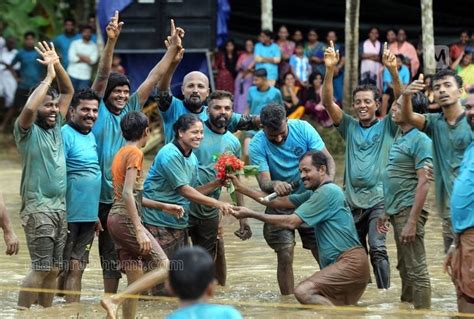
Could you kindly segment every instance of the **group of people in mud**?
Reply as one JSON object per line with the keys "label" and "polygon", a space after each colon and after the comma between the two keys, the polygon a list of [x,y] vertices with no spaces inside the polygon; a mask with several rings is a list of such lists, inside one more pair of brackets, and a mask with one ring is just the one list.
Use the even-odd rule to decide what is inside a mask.
{"label": "group of people in mud", "polygon": [[[216,280],[224,286],[226,278],[222,215],[232,215],[241,222],[236,234],[244,241],[252,236],[248,218],[262,220],[264,239],[277,255],[277,281],[282,295],[292,294],[302,304],[355,305],[371,280],[371,270],[378,289],[390,288],[390,264],[385,242],[391,223],[397,249],[397,262],[402,284],[400,301],[414,304],[414,309],[430,309],[431,289],[424,244],[424,227],[428,217],[425,203],[431,180],[435,182],[435,199],[443,224],[443,237],[446,256],[445,265],[455,285],[459,311],[474,312],[473,258],[474,238],[474,94],[468,94],[466,105],[461,105],[462,79],[451,70],[441,70],[432,79],[432,91],[443,113],[425,114],[428,104],[422,76],[405,87],[400,83],[395,55],[385,46],[382,60],[393,79],[394,101],[388,114],[379,119],[375,114],[382,102],[379,90],[369,84],[357,86],[352,95],[353,116],[343,111],[333,99],[333,78],[340,54],[332,44],[324,52],[325,74],[322,92],[323,104],[345,143],[344,188],[334,184],[336,165],[323,140],[313,126],[304,120],[287,118],[285,107],[277,103],[263,104],[260,114],[250,116],[233,112],[233,95],[220,89],[211,93],[207,76],[197,71],[187,73],[182,82],[183,101],[171,94],[170,85],[173,74],[184,55],[183,40],[186,32],[172,23],[170,35],[165,42],[167,51],[136,91],[131,93],[127,76],[111,72],[112,58],[123,24],[116,13],[107,26],[107,38],[93,86],[75,92],[52,43],[39,42],[36,49],[47,72],[45,77],[31,93],[14,126],[14,138],[22,160],[21,198],[22,202],[20,214],[31,259],[31,270],[23,281],[17,306],[28,309],[34,302],[47,308],[52,305],[55,289],[64,290],[66,302],[79,302],[81,283],[94,237],[97,233],[106,296],[100,301],[110,318],[114,318],[121,303],[124,318],[135,318],[139,299],[128,297],[145,293],[178,296],[182,306],[168,318],[241,318],[233,307],[209,304],[205,301],[213,295]],[[241,143],[233,133],[242,130],[252,132],[248,153],[250,162],[258,167],[258,191],[246,185],[239,175],[230,174],[218,179],[214,166],[217,154],[230,153],[241,158]],[[149,119],[141,110],[150,95],[156,101],[161,118],[165,144],[157,153],[148,172],[144,170],[142,149],[150,136]],[[293,261],[296,229],[300,235],[303,247],[311,251],[319,270],[295,286],[293,272]],[[236,205],[219,200],[221,188],[232,182],[238,195]],[[267,207],[264,213],[252,211],[244,205],[244,195]],[[17,239],[9,231],[9,253],[18,251]],[[128,286],[124,291],[117,292],[122,272],[127,276]],[[267,81],[265,70],[255,70],[259,81]],[[269,202],[263,198],[274,192],[278,196]],[[34,289],[53,289],[38,293]]]}

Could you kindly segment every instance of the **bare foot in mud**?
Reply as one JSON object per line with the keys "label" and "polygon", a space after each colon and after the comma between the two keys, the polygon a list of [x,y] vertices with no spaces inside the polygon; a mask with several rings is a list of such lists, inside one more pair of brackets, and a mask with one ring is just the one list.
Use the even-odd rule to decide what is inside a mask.
{"label": "bare foot in mud", "polygon": [[117,315],[117,311],[120,304],[120,303],[118,299],[114,299],[113,296],[107,296],[102,299],[100,303],[102,307],[106,310],[107,314],[107,319],[116,319]]}

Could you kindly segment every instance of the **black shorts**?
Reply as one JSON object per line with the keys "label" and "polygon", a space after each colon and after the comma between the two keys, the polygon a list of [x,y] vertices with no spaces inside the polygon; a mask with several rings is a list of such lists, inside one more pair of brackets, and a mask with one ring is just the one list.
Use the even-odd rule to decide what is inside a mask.
{"label": "black shorts", "polygon": [[99,209],[98,216],[100,220],[103,230],[99,234],[99,238],[98,242],[101,265],[104,279],[117,279],[121,278],[121,273],[119,267],[118,257],[113,240],[111,238],[107,228],[107,222],[108,216],[112,206],[112,204],[99,203]]}
{"label": "black shorts", "polygon": [[89,263],[89,255],[92,244],[94,239],[95,233],[95,226],[96,222],[73,222],[68,224],[68,234],[65,247],[64,254],[65,267],[69,264],[68,262],[72,259],[78,260],[85,263]]}
{"label": "black shorts", "polygon": [[219,219],[219,215],[213,218],[205,219],[200,219],[190,215],[188,225],[189,236],[191,237],[193,245],[200,246],[207,250],[212,257],[215,258],[217,250],[218,234]]}

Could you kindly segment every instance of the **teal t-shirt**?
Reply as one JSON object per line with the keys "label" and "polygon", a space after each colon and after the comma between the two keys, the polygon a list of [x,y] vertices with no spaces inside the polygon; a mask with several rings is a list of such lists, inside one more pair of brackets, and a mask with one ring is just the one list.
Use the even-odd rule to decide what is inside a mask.
{"label": "teal t-shirt", "polygon": [[55,127],[47,130],[43,129],[35,123],[27,130],[21,128],[17,119],[14,125],[14,136],[16,144],[22,160],[22,174],[20,188],[20,194],[22,198],[22,203],[20,213],[22,216],[34,213],[52,213],[66,210],[66,165],[64,153],[63,142],[61,134],[61,126],[65,119],[58,113]]}
{"label": "teal t-shirt", "polygon": [[[206,121],[204,125],[204,137],[200,144],[199,148],[192,150],[199,162],[198,181],[198,185],[204,185],[216,179],[216,173],[214,167],[216,161],[219,156],[224,153],[230,153],[239,158],[241,157],[241,145],[238,139],[233,134],[228,131],[222,134],[212,130],[208,121]],[[190,214],[195,217],[203,219],[207,219],[215,217],[219,214],[218,210],[213,207],[192,203],[191,202]],[[217,199],[219,199],[221,188],[218,188],[208,196]]]}
{"label": "teal t-shirt", "polygon": [[166,317],[166,319],[231,319],[242,319],[241,314],[234,308],[230,306],[224,305],[219,305],[202,303],[198,303],[178,309]]}
{"label": "teal t-shirt", "polygon": [[160,227],[168,227],[176,229],[183,229],[188,226],[189,212],[189,200],[180,195],[178,188],[182,186],[187,185],[194,187],[197,182],[197,177],[198,161],[196,157],[193,153],[186,157],[174,143],[168,143],[157,154],[145,180],[144,187],[143,197],[154,200],[183,206],[185,210],[183,218],[177,218],[160,210],[144,207],[143,210],[143,223]]}
{"label": "teal t-shirt", "polygon": [[[319,151],[324,149],[325,145],[318,133],[308,122],[300,120],[288,120],[288,135],[285,141],[281,145],[277,145],[268,140],[264,132],[260,131],[254,136],[249,145],[249,157],[252,164],[257,165],[260,173],[265,172],[269,172],[272,180],[291,182],[300,182],[299,164],[299,160],[306,152],[314,150]],[[301,182],[299,190],[304,190],[303,184]]]}
{"label": "teal t-shirt", "polygon": [[451,200],[451,210],[453,231],[458,234],[461,233],[467,229],[474,227],[474,142],[471,142],[470,146],[466,150],[458,178],[455,180]]}
{"label": "teal t-shirt", "polygon": [[97,120],[93,127],[92,132],[94,134],[97,144],[97,149],[102,176],[101,192],[100,197],[100,203],[112,204],[114,197],[113,189],[111,168],[114,157],[118,151],[126,142],[122,135],[120,124],[121,119],[130,111],[140,111],[141,107],[138,95],[135,91],[130,97],[122,111],[118,116],[109,111],[102,98],[99,105],[99,112]]}
{"label": "teal t-shirt", "polygon": [[442,113],[437,113],[433,114],[425,114],[426,121],[424,131],[432,139],[433,145],[433,158],[435,181],[435,196],[437,208],[442,218],[450,218],[449,207],[449,203],[451,196],[454,182],[459,173],[460,166],[466,149],[473,140],[471,127],[467,121],[464,114],[458,118],[455,124],[451,125],[447,123]]}
{"label": "teal t-shirt", "polygon": [[326,267],[336,262],[339,256],[350,249],[361,246],[359,241],[352,214],[345,202],[345,197],[342,188],[331,182],[322,185],[313,192],[308,191],[298,194],[289,195],[289,199],[296,207],[295,214],[299,216],[305,223],[314,228],[319,255],[321,268]]}
{"label": "teal t-shirt", "polygon": [[[270,45],[266,45],[260,42],[255,45],[254,56],[260,56],[266,58],[281,58],[281,51],[279,45],[275,43],[271,43]],[[270,80],[278,80],[278,64],[271,63],[265,62],[260,62],[255,64],[255,70],[262,68],[267,71],[267,78]]]}
{"label": "teal t-shirt", "polygon": [[61,128],[64,146],[67,174],[67,187],[66,200],[67,222],[95,222],[98,217],[98,209],[100,197],[101,181],[101,174],[98,157],[96,140],[92,132],[85,134],[78,131],[68,124]]}
{"label": "teal t-shirt", "polygon": [[[182,115],[190,113],[194,114],[199,117],[202,121],[206,121],[208,118],[207,105],[203,106],[202,110],[198,113],[191,112],[190,110],[186,108],[182,100],[172,97],[172,102],[168,109],[164,112],[160,110],[160,112],[163,122],[163,129],[165,140],[165,144],[170,142],[174,139],[173,125]],[[237,131],[237,127],[242,116],[241,114],[237,113],[233,113],[228,126],[228,130],[231,132]]]}
{"label": "teal t-shirt", "polygon": [[280,90],[272,86],[271,85],[267,91],[259,91],[256,86],[251,86],[248,91],[247,97],[247,101],[249,108],[249,114],[254,115],[260,115],[261,111],[264,107],[270,103],[275,103],[283,105],[283,102]]}
{"label": "teal t-shirt", "polygon": [[417,170],[422,169],[427,162],[432,162],[432,146],[431,139],[425,134],[414,128],[401,136],[397,137],[390,151],[387,166],[385,170],[383,179],[385,212],[390,215],[396,214],[404,208],[413,206],[418,182]]}
{"label": "teal t-shirt", "polygon": [[346,113],[344,113],[343,118],[337,129],[345,141],[345,162],[344,185],[345,195],[348,203],[351,208],[369,208],[383,202],[383,187],[382,174],[386,167],[389,152],[399,127],[391,120],[391,112],[383,119],[368,127],[362,127],[358,121]]}
{"label": "teal t-shirt", "polygon": [[[21,49],[16,55],[10,65],[14,65],[19,62],[21,63],[20,70],[19,69],[20,79],[18,84],[18,88],[28,90],[32,88],[38,84],[42,80],[44,72],[42,67],[37,61],[40,57],[38,53],[33,49],[29,50],[25,49]],[[16,107],[23,107],[23,105],[19,105]]]}

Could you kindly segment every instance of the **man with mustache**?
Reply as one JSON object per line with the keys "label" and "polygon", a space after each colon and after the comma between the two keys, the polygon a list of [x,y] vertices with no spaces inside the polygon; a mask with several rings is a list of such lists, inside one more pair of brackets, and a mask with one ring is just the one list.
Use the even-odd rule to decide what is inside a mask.
{"label": "man with mustache", "polygon": [[[232,133],[228,131],[228,126],[233,113],[233,97],[230,92],[217,90],[209,95],[209,104],[207,111],[209,117],[204,123],[204,136],[198,149],[193,151],[199,162],[199,184],[205,184],[216,179],[216,173],[214,167],[217,157],[221,154],[228,152],[240,158],[241,156],[241,146],[239,141]],[[216,261],[216,277],[219,284],[225,285],[226,277],[226,270],[223,238],[221,232],[218,233],[220,217],[218,210],[209,206],[197,204],[192,201],[190,210],[189,223],[189,233],[194,245],[199,245],[206,249]],[[245,219],[240,219],[240,228],[235,234],[244,241],[252,236],[250,227]],[[208,195],[218,200],[222,189],[217,188],[214,192]],[[243,206],[243,200],[239,193],[237,200],[239,206]]]}
{"label": "man with mustache", "polygon": [[[341,109],[333,100],[333,79],[339,59],[339,53],[332,42],[330,46],[326,49],[324,57],[326,68],[322,97],[323,104],[331,117],[338,131],[345,141],[345,159],[344,190],[347,201],[351,209],[362,246],[366,248],[368,242],[370,258],[378,289],[387,289],[390,285],[390,269],[389,260],[385,243],[386,235],[377,231],[377,220],[384,212],[384,200],[382,174],[388,159],[388,154],[399,127],[392,121],[391,112],[379,121],[376,116],[376,111],[381,105],[379,90],[373,85],[361,85],[355,88],[352,94],[353,99],[352,103],[355,113],[355,118]],[[383,63],[388,68],[393,80],[394,95],[398,98],[401,92],[401,85],[397,70],[396,58],[387,48],[386,42],[384,46]]]}
{"label": "man with mustache", "polygon": [[[70,121],[61,128],[66,162],[67,180],[66,205],[68,228],[68,234],[64,251],[64,270],[60,278],[58,286],[62,289],[80,292],[82,275],[89,260],[89,254],[95,234],[99,232],[100,226],[98,222],[98,212],[101,183],[101,174],[97,152],[97,145],[96,140],[92,132],[92,128],[97,119],[100,98],[95,92],[88,88],[75,93],[70,108]],[[80,294],[68,294],[64,296],[67,303],[80,302]]]}
{"label": "man with mustache", "polygon": [[[39,44],[35,48],[42,58],[39,62],[47,67],[47,75],[30,95],[20,115],[14,125],[14,135],[16,144],[22,159],[22,176],[20,190],[22,201],[20,214],[31,259],[31,270],[22,283],[21,288],[46,289],[56,289],[56,278],[62,266],[63,251],[67,234],[66,208],[65,204],[66,196],[66,168],[61,129],[71,100],[74,92],[72,84],[65,70],[61,65],[53,46],[44,42]],[[28,308],[37,300],[42,307],[51,307],[54,294],[43,292],[37,294],[26,289],[19,292],[18,308]],[[60,91],[59,95],[51,86],[55,77]]]}
{"label": "man with mustache", "polygon": [[180,28],[176,28],[173,21],[171,21],[171,35],[169,39],[169,47],[161,61],[151,70],[146,79],[132,95],[130,91],[130,83],[126,76],[111,72],[114,47],[120,34],[123,22],[120,22],[117,10],[106,29],[108,39],[99,63],[97,75],[92,87],[102,98],[99,104],[98,119],[92,130],[97,142],[97,149],[102,175],[102,182],[99,209],[99,217],[103,230],[99,235],[99,250],[104,281],[104,289],[106,293],[116,293],[121,274],[117,267],[117,256],[113,242],[107,231],[107,218],[113,203],[113,191],[111,167],[114,156],[126,142],[122,135],[120,124],[121,119],[130,111],[140,111],[160,78],[163,76],[165,69],[182,49],[181,44],[181,39],[184,35],[184,31]]}
{"label": "man with mustache", "polygon": [[[423,131],[433,140],[433,157],[435,184],[435,195],[437,208],[443,221],[443,235],[445,254],[454,240],[449,204],[453,189],[453,184],[458,175],[465,150],[473,140],[472,132],[469,124],[465,119],[466,113],[460,102],[460,98],[463,88],[463,81],[454,71],[446,69],[440,71],[433,76],[432,85],[435,100],[442,109],[442,113],[420,114],[413,111],[409,104],[404,104],[402,108],[402,120],[407,123]],[[423,74],[412,85],[415,89],[424,90]]]}
{"label": "man with mustache", "polygon": [[[298,168],[300,158],[308,151],[321,151],[327,159],[327,171],[330,178],[334,178],[335,172],[335,164],[334,160],[327,150],[323,141],[315,129],[307,121],[297,120],[287,120],[285,108],[279,104],[268,104],[262,110],[260,114],[263,130],[257,133],[251,141],[249,147],[250,162],[258,166],[259,174],[257,178],[260,187],[263,192],[270,193],[276,192],[279,196],[285,196],[291,193],[301,193],[304,189],[302,184],[293,187],[290,183],[296,183],[300,180]],[[292,268],[295,240],[295,229],[289,229],[265,222],[263,231],[264,237],[268,245],[276,252],[278,261],[277,276],[280,289],[282,295],[292,294],[294,289],[293,266]],[[315,239],[314,229],[304,225],[297,228],[303,244],[303,248],[310,250],[316,259],[318,254]],[[294,209],[269,208],[264,212],[269,215],[290,215],[294,213]]]}
{"label": "man with mustache", "polygon": [[[458,308],[458,312],[474,313],[474,272],[472,266],[472,262],[474,259],[474,142],[473,140],[465,151],[459,175],[455,181],[451,198],[451,208],[452,224],[455,237],[454,245],[452,245],[447,254],[445,261],[444,268],[450,275],[456,288]],[[468,125],[470,128],[470,133],[474,134],[474,92],[470,92],[468,95],[465,114]]]}
{"label": "man with mustache", "polygon": [[[189,113],[196,114],[201,120],[205,121],[208,119],[207,106],[207,101],[210,91],[208,78],[204,73],[197,71],[193,71],[185,75],[182,85],[181,90],[185,100],[181,100],[173,96],[170,90],[171,79],[178,65],[181,61],[184,53],[184,48],[167,66],[167,70],[158,83],[157,88],[157,94],[155,97],[163,122],[165,144],[172,140],[174,135],[172,126],[181,115]],[[227,128],[231,133],[241,130],[259,130],[260,121],[258,117],[233,113]]]}

